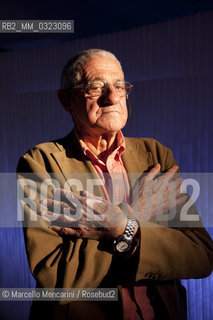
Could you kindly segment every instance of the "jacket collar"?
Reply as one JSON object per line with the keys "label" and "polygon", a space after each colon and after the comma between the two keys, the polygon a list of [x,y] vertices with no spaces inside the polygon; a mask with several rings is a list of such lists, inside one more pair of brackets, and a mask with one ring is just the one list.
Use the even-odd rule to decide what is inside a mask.
{"label": "jacket collar", "polygon": [[[95,194],[98,196],[104,196],[102,189],[98,184],[94,186],[93,190],[88,190],[88,184],[89,186],[88,179],[97,179],[97,175],[95,170],[89,158],[85,156],[75,135],[74,130],[72,130],[67,136],[63,138],[56,141],[55,144],[58,150],[51,153],[52,157],[56,162],[61,172],[64,177],[65,181],[70,181],[69,184],[70,187],[73,192],[79,193],[79,190],[83,189]],[[77,186],[75,189],[73,185]]]}
{"label": "jacket collar", "polygon": [[[67,181],[70,177],[79,179],[79,173],[82,173],[82,180],[86,183],[86,179],[98,178],[96,172],[91,162],[91,160],[86,157],[82,150],[73,129],[67,136],[63,138],[56,141],[55,144],[58,150],[52,153],[51,154],[58,166],[61,172],[64,176]],[[128,175],[130,186],[131,189],[134,185],[136,180],[153,165],[151,153],[147,151],[141,140],[136,139],[132,138],[125,138],[126,148],[125,152],[122,155],[122,159]],[[103,193],[100,187],[97,187],[97,195],[103,196]]]}
{"label": "jacket collar", "polygon": [[145,171],[146,173],[153,164],[153,161],[151,153],[147,151],[144,144],[143,144],[142,140],[140,140],[132,138],[125,138],[126,146],[126,151],[123,153],[122,158],[125,167],[128,175],[131,190],[134,185],[136,180],[144,174]]}

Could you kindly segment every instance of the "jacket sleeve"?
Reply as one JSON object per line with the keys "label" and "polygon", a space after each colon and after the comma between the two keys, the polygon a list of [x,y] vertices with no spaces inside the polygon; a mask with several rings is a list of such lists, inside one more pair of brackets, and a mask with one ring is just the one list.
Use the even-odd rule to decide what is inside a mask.
{"label": "jacket sleeve", "polygon": [[[43,155],[38,150],[33,153],[28,153],[20,158],[17,169],[20,190],[23,195],[20,201],[24,216],[24,221],[23,221],[26,250],[31,271],[37,282],[37,287],[52,288],[56,287],[73,288],[77,287],[92,288],[98,287],[104,277],[107,273],[111,263],[111,254],[103,251],[97,250],[98,241],[93,240],[68,238],[60,236],[49,228],[50,223],[37,214],[41,211],[40,204],[42,197],[41,184],[46,180],[52,179],[47,172]],[[51,185],[48,191],[48,197],[52,198]],[[31,203],[29,203],[29,198],[32,198]],[[26,198],[28,203],[26,204]]]}
{"label": "jacket sleeve", "polygon": [[[154,222],[140,222],[140,232],[141,240],[139,252],[139,260],[136,275],[136,279],[137,281],[145,279],[160,280],[187,279],[190,278],[202,278],[211,274],[213,266],[213,244],[212,240],[207,232],[203,227],[201,221],[196,224],[182,224],[179,212],[181,208],[180,207],[177,216],[178,216],[175,227],[170,227]],[[154,152],[154,162],[160,162],[162,167],[165,171],[176,163],[173,157],[171,150],[161,145],[157,149],[158,159],[156,157],[156,152]],[[189,214],[194,214],[198,215],[197,211],[194,205],[190,209]]]}
{"label": "jacket sleeve", "polygon": [[[40,202],[42,195],[41,185],[45,179],[51,180],[45,161],[45,157],[38,149],[32,153],[28,153],[20,159],[17,170],[20,183],[20,187],[27,198],[29,192],[28,188],[24,188],[24,180],[32,181],[31,195],[37,209],[32,210],[21,199],[21,204],[24,215],[24,232],[27,255],[31,271],[37,282],[37,286],[49,288],[53,287],[78,288],[94,288],[99,286],[102,282],[110,273],[112,259],[112,255],[106,251],[98,249],[98,241],[93,240],[68,238],[60,236],[48,228],[49,223],[39,216],[40,206]],[[139,258],[137,264],[134,259],[134,278],[136,281],[149,279],[156,280],[167,280],[189,278],[198,278],[207,276],[212,272],[213,256],[213,250],[212,241],[208,234],[204,228],[170,228],[151,222],[140,222],[141,242],[139,250]],[[158,159],[153,156],[154,162],[161,161],[163,170],[165,170],[172,166],[175,162],[171,151],[164,147],[164,149],[157,152],[153,152],[153,155],[158,154]],[[122,262],[122,267],[124,271],[125,280],[128,280],[129,268],[131,268],[130,263],[126,262]],[[48,190],[48,197],[52,198],[51,187]]]}

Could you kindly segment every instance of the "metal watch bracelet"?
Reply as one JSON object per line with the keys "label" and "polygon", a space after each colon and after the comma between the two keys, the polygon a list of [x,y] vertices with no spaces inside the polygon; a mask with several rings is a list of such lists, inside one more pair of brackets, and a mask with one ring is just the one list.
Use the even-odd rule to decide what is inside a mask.
{"label": "metal watch bracelet", "polygon": [[131,249],[133,241],[133,236],[135,232],[135,230],[138,224],[136,220],[130,217],[128,217],[128,219],[126,227],[124,233],[115,240],[114,241],[114,252],[117,253],[126,253]]}

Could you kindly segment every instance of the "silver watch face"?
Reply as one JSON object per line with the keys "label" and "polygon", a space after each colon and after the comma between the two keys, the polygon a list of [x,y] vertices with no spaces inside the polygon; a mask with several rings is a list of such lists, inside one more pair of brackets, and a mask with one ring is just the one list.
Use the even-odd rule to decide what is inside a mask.
{"label": "silver watch face", "polygon": [[129,248],[129,244],[127,242],[123,241],[119,241],[116,245],[116,250],[119,252],[124,252],[128,250]]}

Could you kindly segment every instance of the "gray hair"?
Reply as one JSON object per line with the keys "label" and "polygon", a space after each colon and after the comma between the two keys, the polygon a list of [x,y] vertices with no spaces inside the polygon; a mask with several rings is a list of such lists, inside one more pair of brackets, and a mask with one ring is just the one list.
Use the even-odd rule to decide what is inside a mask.
{"label": "gray hair", "polygon": [[101,49],[89,49],[80,52],[69,60],[64,67],[61,77],[61,89],[73,88],[75,86],[79,84],[82,79],[84,72],[84,67],[86,63],[91,57],[96,56],[109,57],[115,59],[121,67],[121,65],[119,61],[115,56],[114,54],[108,51]]}

